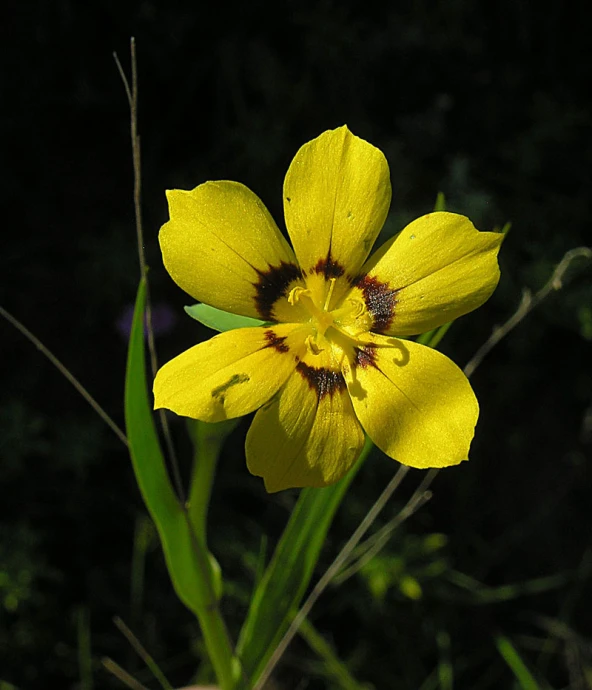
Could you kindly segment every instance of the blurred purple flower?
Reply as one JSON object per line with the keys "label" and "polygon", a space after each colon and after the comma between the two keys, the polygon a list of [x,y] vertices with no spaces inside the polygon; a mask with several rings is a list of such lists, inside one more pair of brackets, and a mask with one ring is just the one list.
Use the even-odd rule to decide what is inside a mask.
{"label": "blurred purple flower", "polygon": [[[175,313],[168,304],[159,302],[152,305],[151,312],[152,327],[155,337],[169,333],[176,324],[177,318]],[[134,310],[134,305],[129,303],[122,311],[120,316],[115,323],[115,327],[119,334],[127,340],[130,334]],[[144,336],[148,335],[147,334],[146,316],[145,318]]]}

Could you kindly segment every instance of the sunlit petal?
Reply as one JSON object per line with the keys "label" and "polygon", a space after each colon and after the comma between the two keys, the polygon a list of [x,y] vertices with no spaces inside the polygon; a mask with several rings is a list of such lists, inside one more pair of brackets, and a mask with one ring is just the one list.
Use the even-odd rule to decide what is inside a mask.
{"label": "sunlit petal", "polygon": [[281,299],[300,278],[300,272],[292,250],[281,234],[266,208],[256,195],[243,185],[234,181],[206,182],[191,191],[174,190],[167,193],[169,205],[170,219],[162,228],[159,237],[165,267],[177,284],[195,299],[226,311],[267,320],[273,320],[273,305],[276,300]]}
{"label": "sunlit petal", "polygon": [[377,236],[385,221],[391,198],[391,190],[388,165],[381,151],[365,141],[355,136],[345,126],[324,133],[301,148],[290,165],[284,184],[284,210],[287,228],[301,267],[307,274],[320,273],[328,279],[341,276],[347,271],[351,275],[355,275],[368,255]]}
{"label": "sunlit petal", "polygon": [[322,487],[336,482],[348,472],[359,455],[364,442],[364,434],[356,417],[341,373],[306,369],[301,362],[278,394],[257,413],[247,435],[246,448],[248,468],[253,474],[263,477],[267,491],[273,492],[288,488],[309,486]]}
{"label": "sunlit petal", "polygon": [[355,411],[362,425],[374,443],[388,455],[403,464],[419,468],[442,467],[457,464],[467,459],[479,411],[477,400],[466,377],[454,363],[439,352],[413,342],[382,336],[372,336],[370,344],[358,347],[354,359],[344,361],[344,374]]}
{"label": "sunlit petal", "polygon": [[155,408],[167,408],[180,415],[211,422],[242,416],[256,409],[268,401],[284,383],[294,370],[308,332],[305,327],[291,324],[281,324],[267,328],[263,327],[239,329],[222,333],[207,341],[193,347],[167,363],[158,371],[154,384]]}
{"label": "sunlit petal", "polygon": [[444,212],[435,212],[419,218],[408,225],[403,231],[381,248],[367,261],[354,285],[353,292],[364,298],[375,321],[373,331],[396,335],[413,335],[427,331],[457,318],[479,307],[490,297],[500,279],[497,255],[504,236],[499,233],[479,232],[465,216]]}

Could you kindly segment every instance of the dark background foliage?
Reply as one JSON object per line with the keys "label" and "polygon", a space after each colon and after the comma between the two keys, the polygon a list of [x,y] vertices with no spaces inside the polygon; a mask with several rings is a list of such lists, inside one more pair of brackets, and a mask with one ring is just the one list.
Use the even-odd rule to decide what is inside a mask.
{"label": "dark background foliage", "polygon": [[[181,312],[188,300],[164,273],[156,235],[166,217],[165,188],[190,188],[208,179],[238,179],[258,193],[279,221],[282,178],[297,147],[325,130],[344,123],[386,152],[395,194],[387,231],[432,208],[438,190],[445,192],[450,209],[469,215],[482,230],[513,222],[502,252],[502,284],[485,307],[454,325],[442,348],[462,366],[491,332],[515,310],[523,288],[540,289],[567,249],[591,242],[589,205],[592,176],[591,57],[588,26],[579,3],[432,1],[282,3],[36,0],[3,9],[1,92],[3,263],[0,302],[52,349],[120,424],[126,347],[120,323],[134,298],[138,277],[134,229],[127,101],[111,55],[115,49],[127,67],[129,36],[138,40],[146,245],[154,299],[178,317],[158,340],[162,362],[208,334]],[[324,597],[312,619],[359,679],[380,688],[438,687],[450,662],[458,688],[509,688],[513,681],[492,640],[499,632],[509,637],[537,676],[556,688],[591,688],[591,571],[592,299],[589,268],[575,269],[570,282],[500,344],[473,377],[482,412],[470,463],[439,474],[433,499],[390,543],[375,566]],[[198,628],[172,594],[155,537],[146,521],[124,447],[68,384],[17,331],[2,323],[0,514],[0,688],[91,688],[78,660],[89,632],[95,688],[122,687],[99,666],[107,654],[155,688],[112,623],[112,616],[123,616],[175,684],[184,684],[201,662]],[[262,534],[275,539],[297,492],[268,496],[243,465],[244,422],[226,444],[214,491],[211,544],[230,580],[224,607],[235,635],[246,606]],[[354,483],[325,550],[327,563],[395,469],[393,462],[376,453]],[[284,687],[333,687],[312,652],[297,640],[278,678]],[[147,552],[144,584],[130,562],[144,547]],[[189,451],[182,422],[173,423],[180,450]],[[401,500],[422,477],[413,471]],[[537,588],[529,580],[557,575]]]}

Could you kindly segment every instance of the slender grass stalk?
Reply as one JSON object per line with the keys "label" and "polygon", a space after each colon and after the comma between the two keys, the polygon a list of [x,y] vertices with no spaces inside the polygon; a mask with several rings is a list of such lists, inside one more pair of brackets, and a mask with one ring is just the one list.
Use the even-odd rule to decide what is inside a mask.
{"label": "slender grass stalk", "polygon": [[102,658],[103,667],[125,685],[132,690],[149,690],[139,682],[130,674],[109,657]]}
{"label": "slender grass stalk", "polygon": [[114,617],[114,623],[118,629],[124,636],[137,654],[147,666],[156,680],[158,681],[163,690],[174,690],[154,660],[143,646],[138,639],[119,617]]}
{"label": "slender grass stalk", "polygon": [[500,654],[511,669],[515,676],[520,686],[521,690],[540,690],[540,686],[526,666],[515,648],[508,638],[502,636],[496,637],[496,645]]}
{"label": "slender grass stalk", "polygon": [[[148,268],[145,257],[141,196],[142,192],[141,159],[141,150],[138,123],[138,79],[136,45],[135,38],[131,36],[130,43],[131,73],[131,86],[119,59],[116,53],[112,54],[125,89],[130,111],[130,127],[133,170],[133,195],[138,257],[141,277],[146,282],[146,297],[145,310],[146,328],[152,375],[155,376],[158,366],[154,336],[148,278]],[[186,499],[175,449],[173,443],[167,418],[164,410],[159,410],[158,413],[173,475],[173,479],[178,496],[184,505]]]}
{"label": "slender grass stalk", "polygon": [[437,470],[432,469],[426,475],[405,506],[400,510],[396,516],[356,549],[351,555],[350,564],[335,577],[333,583],[337,585],[341,584],[361,569],[367,563],[385,546],[393,531],[397,529],[402,523],[410,517],[430,499],[432,494],[427,490],[438,474]]}
{"label": "slender grass stalk", "polygon": [[57,357],[30,331],[17,319],[10,313],[0,306],[0,314],[29,340],[59,371],[73,386],[76,390],[88,403],[99,416],[111,429],[125,446],[129,445],[125,434],[121,429],[88,391]]}
{"label": "slender grass stalk", "polygon": [[[145,259],[141,199],[141,162],[140,139],[138,128],[138,84],[136,43],[133,36],[130,40],[131,68],[131,87],[117,55],[113,55],[125,89],[130,110],[130,128],[133,164],[135,221],[141,277],[148,291],[147,268]],[[231,690],[235,683],[238,661],[225,624],[218,607],[215,592],[211,591],[210,599],[212,604],[195,611],[199,621],[207,648],[222,690]],[[172,471],[177,497],[182,509],[193,544],[196,558],[205,585],[210,588],[210,564],[206,562],[202,547],[196,534],[187,510],[185,493],[165,411],[160,409],[159,414]],[[148,293],[146,293],[146,323],[153,376],[157,368],[157,362]]]}
{"label": "slender grass stalk", "polygon": [[84,608],[79,608],[76,612],[77,634],[77,645],[78,661],[80,680],[80,690],[93,690],[92,659],[89,617],[88,609]]}
{"label": "slender grass stalk", "polygon": [[312,608],[318,599],[341,568],[350,555],[403,480],[409,469],[405,466],[400,466],[396,473],[389,483],[335,559],[320,579],[296,615],[287,631],[269,660],[260,677],[253,686],[252,690],[262,690],[278,662]]}
{"label": "slender grass stalk", "polygon": [[139,626],[141,613],[144,590],[144,582],[146,555],[150,541],[151,533],[153,529],[153,524],[145,514],[137,515],[135,526],[131,568],[130,581],[130,608],[131,624],[133,628]]}
{"label": "slender grass stalk", "polygon": [[592,249],[587,247],[579,247],[567,251],[555,269],[547,283],[533,296],[529,290],[524,290],[520,305],[513,315],[501,326],[495,328],[489,339],[483,344],[464,368],[465,375],[469,378],[490,351],[535,308],[553,292],[561,289],[564,285],[565,274],[573,261],[577,259],[592,259]]}
{"label": "slender grass stalk", "polygon": [[301,624],[299,630],[300,635],[317,655],[323,660],[326,671],[326,675],[337,683],[342,690],[364,690],[366,686],[358,682],[349,671],[347,667],[337,655],[331,646],[309,621],[305,619]]}

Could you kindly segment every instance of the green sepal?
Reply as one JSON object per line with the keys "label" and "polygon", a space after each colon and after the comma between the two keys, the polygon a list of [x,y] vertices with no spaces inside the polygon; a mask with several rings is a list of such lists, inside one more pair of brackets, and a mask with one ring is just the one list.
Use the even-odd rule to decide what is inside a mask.
{"label": "green sepal", "polygon": [[218,309],[206,304],[201,303],[190,306],[185,306],[184,309],[189,316],[211,329],[221,332],[242,328],[255,327],[269,325],[269,322],[249,317],[238,315]]}

